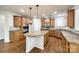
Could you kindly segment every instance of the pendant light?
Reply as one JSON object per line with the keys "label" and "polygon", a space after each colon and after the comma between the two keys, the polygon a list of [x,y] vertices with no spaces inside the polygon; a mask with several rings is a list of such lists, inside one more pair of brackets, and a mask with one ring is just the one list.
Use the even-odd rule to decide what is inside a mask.
{"label": "pendant light", "polygon": [[31,10],[32,8],[30,6],[29,10],[30,8],[30,15],[29,24],[32,24],[31,14]]}
{"label": "pendant light", "polygon": [[29,10],[30,8],[30,20],[31,18],[31,10],[32,8],[30,6]]}
{"label": "pendant light", "polygon": [[33,27],[33,32],[40,32],[41,30],[41,21],[39,17],[38,19],[38,9],[39,5],[36,5],[37,11],[36,9],[37,14],[36,12],[36,17],[33,18],[33,23],[32,21]]}
{"label": "pendant light", "polygon": [[37,9],[37,19],[38,17],[38,9],[39,5],[36,5]]}

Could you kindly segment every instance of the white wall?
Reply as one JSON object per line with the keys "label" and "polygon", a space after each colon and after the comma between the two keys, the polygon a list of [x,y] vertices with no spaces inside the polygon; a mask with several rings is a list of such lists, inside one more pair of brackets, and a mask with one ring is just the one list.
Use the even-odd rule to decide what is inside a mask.
{"label": "white wall", "polygon": [[8,23],[7,19],[8,21],[7,15],[5,14],[0,14],[0,29],[1,37],[0,37],[2,40],[3,38],[5,42],[9,42],[9,29],[8,31],[9,28]]}
{"label": "white wall", "polygon": [[74,6],[75,10],[75,30],[79,31],[79,6]]}
{"label": "white wall", "polygon": [[55,26],[57,27],[62,26],[60,27],[65,27],[66,25],[66,19],[62,18],[55,18]]}
{"label": "white wall", "polygon": [[7,16],[8,25],[9,27],[13,27],[13,15],[22,16],[20,15],[15,13],[4,11],[0,11],[0,15],[4,15]]}
{"label": "white wall", "polygon": [[[59,27],[57,28],[62,27],[66,27],[67,25],[67,13],[63,12],[65,13],[62,13],[58,14],[55,18],[55,27]],[[60,15],[60,16],[59,17],[59,15]]]}
{"label": "white wall", "polygon": [[0,40],[3,39],[4,35],[4,23],[5,17],[6,16],[0,15]]}
{"label": "white wall", "polygon": [[[4,24],[4,32],[3,30],[4,36],[3,34],[4,37],[3,38],[5,42],[9,42],[10,41],[9,38],[9,31],[11,27],[12,29],[13,25],[13,15],[17,15],[20,16],[20,15],[9,12],[4,11],[0,11],[0,15],[3,15],[4,17],[4,21],[3,26]],[[1,27],[0,29],[2,30]],[[1,24],[0,23],[0,25],[1,25]]]}

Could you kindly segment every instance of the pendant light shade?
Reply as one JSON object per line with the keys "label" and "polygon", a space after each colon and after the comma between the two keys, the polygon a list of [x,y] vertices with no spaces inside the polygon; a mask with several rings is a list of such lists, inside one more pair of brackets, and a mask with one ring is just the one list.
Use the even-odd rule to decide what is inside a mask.
{"label": "pendant light shade", "polygon": [[33,32],[40,32],[41,30],[41,21],[39,17],[38,19],[38,9],[39,5],[36,5],[37,9],[37,12],[36,17],[33,18]]}
{"label": "pendant light shade", "polygon": [[29,7],[30,11],[30,15],[29,24],[32,24],[31,13],[31,9],[33,8]]}

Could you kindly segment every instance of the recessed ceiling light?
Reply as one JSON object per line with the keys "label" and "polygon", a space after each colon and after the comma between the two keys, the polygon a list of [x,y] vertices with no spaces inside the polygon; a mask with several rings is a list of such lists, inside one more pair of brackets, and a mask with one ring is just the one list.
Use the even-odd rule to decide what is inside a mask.
{"label": "recessed ceiling light", "polygon": [[55,14],[57,14],[56,10],[54,13]]}
{"label": "recessed ceiling light", "polygon": [[74,9],[73,7],[72,9]]}
{"label": "recessed ceiling light", "polygon": [[45,18],[48,18],[48,16],[45,16]]}
{"label": "recessed ceiling light", "polygon": [[24,10],[21,10],[21,12],[24,12]]}
{"label": "recessed ceiling light", "polygon": [[58,16],[62,16],[60,13]]}
{"label": "recessed ceiling light", "polygon": [[45,14],[42,15],[45,16]]}
{"label": "recessed ceiling light", "polygon": [[36,18],[36,16],[33,17]]}

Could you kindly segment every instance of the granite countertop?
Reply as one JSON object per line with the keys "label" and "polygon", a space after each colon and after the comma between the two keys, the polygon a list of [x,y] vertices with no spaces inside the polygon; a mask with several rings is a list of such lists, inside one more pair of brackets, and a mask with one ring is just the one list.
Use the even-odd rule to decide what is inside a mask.
{"label": "granite countertop", "polygon": [[45,34],[49,31],[43,30],[39,32],[31,32],[23,34],[26,36],[33,37],[35,37],[40,36]]}
{"label": "granite countertop", "polygon": [[67,31],[61,31],[61,32],[68,42],[72,43],[79,44],[79,35],[74,32],[69,31],[71,32]]}
{"label": "granite countertop", "polygon": [[13,28],[9,28],[9,31],[16,31],[20,30],[20,28],[14,27]]}

